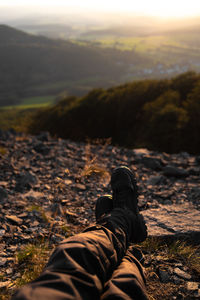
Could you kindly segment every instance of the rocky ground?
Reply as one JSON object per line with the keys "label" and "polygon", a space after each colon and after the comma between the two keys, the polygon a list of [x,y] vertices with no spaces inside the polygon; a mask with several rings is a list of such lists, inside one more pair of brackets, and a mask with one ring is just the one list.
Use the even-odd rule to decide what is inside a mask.
{"label": "rocky ground", "polygon": [[[139,187],[139,206],[146,219],[150,235],[169,238],[187,235],[194,236],[196,244],[199,244],[200,222],[199,214],[200,204],[200,156],[194,156],[184,153],[170,155],[151,151],[145,149],[133,150],[115,147],[106,143],[103,146],[99,144],[93,145],[52,138],[46,132],[36,136],[28,136],[10,131],[4,132],[0,131],[0,295],[2,290],[11,285],[20,275],[15,267],[15,260],[16,254],[24,244],[47,240],[51,245],[56,245],[68,235],[79,232],[84,228],[94,222],[94,210],[96,198],[105,193],[110,193],[110,173],[116,166],[127,165],[135,172]],[[194,299],[200,297],[200,281],[196,273],[191,271],[187,264],[165,256],[163,250],[155,251],[153,255],[146,253],[145,266],[147,271],[150,299]]]}

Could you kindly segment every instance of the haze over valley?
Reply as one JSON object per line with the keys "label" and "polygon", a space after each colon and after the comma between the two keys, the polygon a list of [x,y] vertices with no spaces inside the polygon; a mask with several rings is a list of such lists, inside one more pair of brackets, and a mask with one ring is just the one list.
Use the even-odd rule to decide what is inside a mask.
{"label": "haze over valley", "polygon": [[142,16],[131,13],[91,12],[73,10],[55,11],[50,8],[40,11],[35,7],[28,11],[15,7],[1,7],[0,18],[3,23],[0,27],[0,60],[1,64],[0,79],[1,86],[0,99],[0,106],[23,103],[31,97],[37,97],[36,101],[45,96],[48,101],[59,94],[78,95],[84,95],[93,88],[100,87],[109,87],[139,79],[152,78],[164,78],[169,77],[192,70],[200,71],[200,38],[199,34],[200,24],[200,17],[177,19],[166,19],[150,16]]}

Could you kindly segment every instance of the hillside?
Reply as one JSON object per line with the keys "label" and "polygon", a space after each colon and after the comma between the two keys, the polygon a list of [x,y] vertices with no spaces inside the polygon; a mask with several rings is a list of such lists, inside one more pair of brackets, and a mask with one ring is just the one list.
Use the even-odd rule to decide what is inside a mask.
{"label": "hillside", "polygon": [[[144,63],[149,61],[132,52],[125,52],[115,49],[102,49],[89,44],[81,45],[67,41],[57,40],[53,40],[40,36],[29,35],[20,31],[4,25],[0,25],[0,38],[1,42],[0,49],[0,63],[1,67],[0,74],[0,106],[5,105],[14,104],[21,101],[21,98],[45,95],[56,95],[60,92],[66,91],[71,94],[82,94],[92,87],[99,86],[109,86],[120,79],[124,73],[127,65],[131,62],[136,65],[142,61]],[[122,60],[123,64],[117,63]]]}
{"label": "hillside", "polygon": [[181,21],[180,22],[174,21],[162,22],[158,20],[151,24],[151,20],[148,22],[131,24],[126,24],[103,29],[94,29],[83,33],[80,39],[85,41],[89,41],[95,43],[103,48],[112,47],[122,50],[134,51],[139,54],[149,58],[152,62],[140,68],[136,69],[130,65],[128,69],[129,71],[126,78],[162,78],[185,72],[189,70],[200,71],[200,66],[199,62],[200,54],[200,39],[199,35],[200,21],[198,19],[193,22]]}
{"label": "hillside", "polygon": [[[147,276],[147,288],[150,299],[193,299],[198,296],[200,268],[199,249],[199,230],[200,222],[199,217],[200,177],[200,158],[185,153],[173,155],[150,151],[143,149],[137,150],[114,147],[110,145],[76,143],[69,140],[51,138],[47,132],[36,136],[17,134],[13,131],[0,131],[0,138],[0,267],[0,299],[5,300],[10,299],[9,295],[14,292],[16,288],[37,277],[45,264],[52,248],[65,238],[83,230],[95,221],[94,214],[96,199],[103,194],[111,193],[110,182],[110,174],[115,167],[121,165],[127,165],[136,173],[139,189],[139,207],[146,220],[150,238],[141,245],[133,245],[144,252],[144,265]],[[194,175],[194,169],[198,171]]]}
{"label": "hillside", "polygon": [[[4,25],[0,25],[0,61],[1,65],[0,76],[0,106],[7,106],[26,102],[28,98],[38,97],[36,103],[42,96],[52,97],[64,92],[69,95],[83,96],[93,88],[106,88],[133,80],[156,78],[169,78],[174,75],[183,73],[189,70],[200,71],[199,56],[200,51],[199,23],[182,25],[168,28],[160,23],[153,22],[151,26],[147,26],[146,22],[137,24],[137,19],[134,24],[115,26],[102,29],[94,26],[93,30],[85,31],[79,26],[83,33],[70,40],[61,40],[63,33],[70,31],[72,27],[53,25],[38,25],[41,30],[39,32],[45,34],[45,29],[52,33],[55,39],[29,34]],[[60,30],[61,34],[55,35]],[[159,23],[162,27],[158,28]]]}
{"label": "hillside", "polygon": [[34,134],[45,130],[56,136],[82,141],[89,139],[106,138],[111,138],[113,144],[131,147],[142,147],[174,153],[181,151],[186,151],[190,153],[199,153],[200,149],[200,138],[199,134],[200,126],[200,75],[192,72],[188,72],[168,80],[146,80],[134,82],[105,90],[103,89],[95,89],[83,97],[78,98],[74,97],[67,97],[55,105],[38,111],[33,117],[29,125],[29,131]]}

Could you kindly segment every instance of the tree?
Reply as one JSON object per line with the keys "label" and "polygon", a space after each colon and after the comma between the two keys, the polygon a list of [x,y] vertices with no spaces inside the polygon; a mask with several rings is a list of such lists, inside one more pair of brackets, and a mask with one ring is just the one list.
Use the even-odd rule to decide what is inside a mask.
{"label": "tree", "polygon": [[179,93],[171,90],[170,89],[154,101],[148,103],[144,106],[144,110],[146,115],[145,124],[146,122],[146,132],[144,134],[148,142],[152,147],[160,150],[164,150],[169,152],[173,152],[180,151],[182,146],[182,136],[184,128],[188,121],[187,111],[180,106],[180,97]]}

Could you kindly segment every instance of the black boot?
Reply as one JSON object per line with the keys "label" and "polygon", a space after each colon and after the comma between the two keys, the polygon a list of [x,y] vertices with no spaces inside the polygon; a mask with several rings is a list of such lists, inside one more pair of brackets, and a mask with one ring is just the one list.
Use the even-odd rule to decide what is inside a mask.
{"label": "black boot", "polygon": [[140,242],[144,241],[147,237],[147,228],[143,216],[139,213],[138,204],[138,189],[135,177],[130,169],[124,166],[122,166],[115,169],[112,174],[111,179],[111,185],[113,192],[113,208],[123,208],[132,212],[136,217],[133,225],[134,227],[132,230],[131,240],[129,241],[136,242]]}

